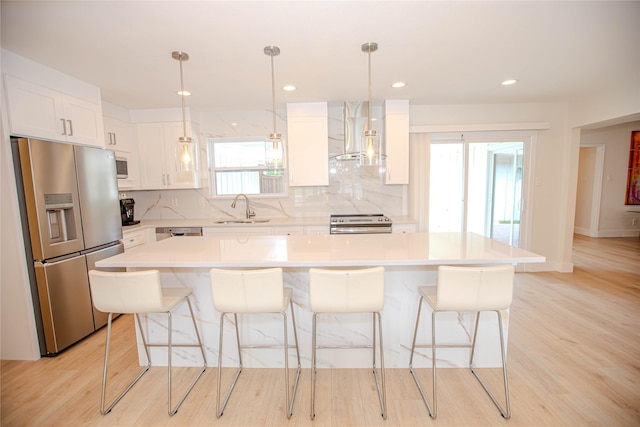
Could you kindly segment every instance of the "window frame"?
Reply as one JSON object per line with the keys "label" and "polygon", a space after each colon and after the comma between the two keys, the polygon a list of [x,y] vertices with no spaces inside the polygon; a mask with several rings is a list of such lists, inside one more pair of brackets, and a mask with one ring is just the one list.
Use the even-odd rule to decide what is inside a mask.
{"label": "window frame", "polygon": [[[222,138],[210,137],[206,137],[207,155],[209,163],[209,192],[211,198],[234,198],[238,193],[230,194],[218,194],[216,178],[218,172],[249,171],[255,171],[259,172],[273,170],[259,165],[243,167],[239,166],[227,167],[217,167],[215,161],[215,143],[235,143],[239,144],[243,143],[258,142],[266,144],[268,140],[263,136],[242,136],[240,137],[220,137]],[[282,192],[274,193],[244,193],[253,198],[284,198],[288,197],[289,188],[287,176],[288,164],[286,141],[282,149],[283,154],[282,179]]]}

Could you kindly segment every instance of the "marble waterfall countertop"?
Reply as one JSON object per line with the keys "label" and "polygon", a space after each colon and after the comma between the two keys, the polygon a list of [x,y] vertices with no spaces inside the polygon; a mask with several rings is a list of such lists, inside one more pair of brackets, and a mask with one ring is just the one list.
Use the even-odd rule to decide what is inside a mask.
{"label": "marble waterfall countertop", "polygon": [[494,264],[544,262],[545,257],[472,233],[399,233],[393,234],[318,235],[232,236],[227,235],[187,236],[162,240],[148,245],[133,252],[120,254],[97,262],[96,267],[173,268],[231,267],[343,267],[432,265]]}
{"label": "marble waterfall countertop", "polygon": [[[183,236],[164,239],[97,262],[96,268],[125,267],[132,269],[159,269],[163,287],[188,287],[192,289],[194,310],[209,364],[216,364],[219,332],[219,315],[212,304],[209,268],[245,268],[282,267],[285,285],[292,288],[303,367],[310,367],[311,315],[309,304],[308,267],[348,267],[385,266],[385,301],[383,321],[385,364],[390,368],[404,368],[407,364],[418,300],[417,288],[426,284],[436,284],[436,265],[543,263],[542,256],[471,233],[415,233],[336,235],[240,235],[225,233],[214,233],[203,236]],[[361,344],[371,338],[370,315],[356,314],[340,320],[324,316],[321,322],[323,340],[327,342]],[[241,334],[252,342],[280,342],[282,333],[281,317],[274,315],[266,318],[249,316],[241,320]],[[483,315],[479,332],[478,365],[486,367],[500,366],[501,360],[494,319]],[[318,367],[354,368],[370,366],[371,353],[363,350],[342,351],[328,350],[323,352]],[[453,343],[465,343],[476,317],[470,314],[444,313],[439,316],[442,322],[439,331]],[[249,351],[244,362],[246,367],[282,367],[281,352]],[[464,367],[468,365],[468,349],[454,349],[440,354],[439,361],[443,366]],[[163,317],[143,321],[152,338],[165,339],[166,333]],[[173,328],[183,336],[192,336],[192,327],[185,315],[173,316]],[[195,366],[197,357],[186,349],[178,349],[173,360],[176,365]],[[152,365],[166,365],[166,350],[152,349]],[[235,366],[238,357],[230,350],[223,358],[223,366]],[[226,349],[233,349],[234,331],[230,326],[224,335]],[[416,367],[429,365],[428,353],[424,353],[414,361]],[[145,357],[139,341],[140,362],[145,363]],[[508,328],[508,316],[504,316],[504,326]]]}

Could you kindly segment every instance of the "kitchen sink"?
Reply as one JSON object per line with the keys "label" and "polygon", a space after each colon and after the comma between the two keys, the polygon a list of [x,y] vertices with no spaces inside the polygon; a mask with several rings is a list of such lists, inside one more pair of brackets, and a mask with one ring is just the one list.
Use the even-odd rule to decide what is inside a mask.
{"label": "kitchen sink", "polygon": [[214,221],[215,224],[251,224],[262,223],[266,223],[270,221],[270,219],[233,219],[231,220],[222,220]]}

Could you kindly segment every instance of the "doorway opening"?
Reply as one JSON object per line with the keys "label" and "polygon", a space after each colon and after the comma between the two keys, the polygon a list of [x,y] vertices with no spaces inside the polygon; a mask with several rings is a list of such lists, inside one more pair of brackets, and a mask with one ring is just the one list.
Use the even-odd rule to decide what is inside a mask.
{"label": "doorway opening", "polygon": [[516,247],[522,247],[524,221],[526,217],[523,211],[527,183],[526,164],[527,153],[530,149],[531,136],[525,135],[514,136],[507,133],[496,133],[490,134],[475,133],[470,135],[456,134],[433,134],[431,138],[430,151],[429,212],[429,231],[439,231],[474,232]]}

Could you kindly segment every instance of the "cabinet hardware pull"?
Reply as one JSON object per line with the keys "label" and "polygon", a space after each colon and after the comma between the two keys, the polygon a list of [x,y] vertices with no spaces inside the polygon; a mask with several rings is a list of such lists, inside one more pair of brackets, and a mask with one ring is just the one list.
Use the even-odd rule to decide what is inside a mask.
{"label": "cabinet hardware pull", "polygon": [[67,135],[72,136],[73,136],[72,120],[71,122],[71,120],[67,120],[67,121],[69,125],[69,134]]}
{"label": "cabinet hardware pull", "polygon": [[66,135],[67,133],[66,128],[66,124],[65,119],[60,119],[62,122],[63,126],[63,130],[62,135]]}
{"label": "cabinet hardware pull", "polygon": [[113,134],[112,132],[113,138],[113,145],[117,145],[117,139],[115,131]]}

